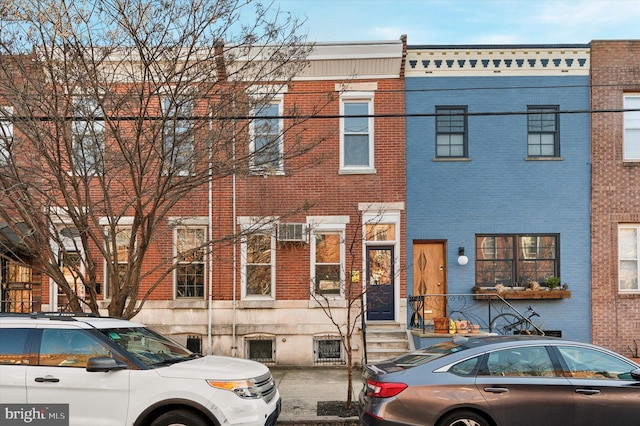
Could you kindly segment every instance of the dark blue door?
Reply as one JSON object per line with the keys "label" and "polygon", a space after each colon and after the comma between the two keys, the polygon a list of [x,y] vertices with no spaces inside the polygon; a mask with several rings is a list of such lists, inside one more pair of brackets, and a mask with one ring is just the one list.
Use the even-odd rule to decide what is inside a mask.
{"label": "dark blue door", "polygon": [[367,247],[367,288],[366,292],[367,310],[367,320],[394,320],[394,258],[393,247]]}

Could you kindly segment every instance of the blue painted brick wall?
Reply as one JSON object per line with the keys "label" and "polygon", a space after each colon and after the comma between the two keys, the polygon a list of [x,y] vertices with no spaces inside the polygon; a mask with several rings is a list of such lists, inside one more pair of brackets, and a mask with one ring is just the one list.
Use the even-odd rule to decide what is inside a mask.
{"label": "blue painted brick wall", "polygon": [[[563,281],[569,284],[573,296],[569,299],[524,301],[515,305],[523,308],[534,303],[545,329],[561,329],[564,337],[585,341],[590,341],[590,122],[588,113],[564,114],[560,115],[560,154],[563,161],[527,161],[527,115],[469,116],[468,121],[468,144],[470,161],[435,161],[435,117],[411,117],[411,114],[434,114],[436,105],[467,105],[469,113],[494,112],[525,112],[528,105],[559,105],[561,111],[587,111],[589,107],[589,78],[585,76],[538,76],[532,77],[412,77],[406,78],[407,151],[407,259],[412,259],[412,241],[419,239],[443,239],[447,241],[447,277],[448,293],[469,293],[475,282],[475,235],[480,233],[499,234],[526,233],[560,233],[560,274]],[[469,262],[466,266],[457,265],[457,250],[460,245],[465,247]],[[412,266],[407,269],[407,294],[412,295]]]}

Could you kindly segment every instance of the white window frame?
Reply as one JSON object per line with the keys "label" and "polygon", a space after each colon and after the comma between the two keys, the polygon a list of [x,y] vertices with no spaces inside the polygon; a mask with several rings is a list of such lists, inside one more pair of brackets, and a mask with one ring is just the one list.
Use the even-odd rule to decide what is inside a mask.
{"label": "white window frame", "polygon": [[[188,119],[179,119],[183,116],[193,117],[195,107],[193,98],[178,97],[173,104],[172,101],[173,97],[167,96],[161,97],[161,106],[162,112],[165,117],[163,132],[163,145],[164,155],[168,156],[167,160],[171,160],[170,164],[165,164],[164,169],[165,175],[170,173],[180,176],[189,176],[192,172],[194,151],[195,151],[193,130],[194,126],[193,121]],[[178,146],[177,152],[174,145],[168,146],[168,141],[177,140]],[[167,169],[171,166],[171,170]]]}
{"label": "white window frame", "polygon": [[[261,174],[284,174],[284,140],[283,136],[284,128],[284,120],[282,116],[284,108],[284,95],[278,94],[272,97],[267,103],[258,103],[256,107],[251,110],[251,119],[249,123],[249,151],[251,154],[249,166],[250,170],[254,173]],[[277,121],[278,143],[278,159],[276,164],[272,167],[266,164],[255,164],[256,140],[256,118],[261,117],[256,113],[267,106],[271,107],[274,105],[278,107],[278,117]]]}
{"label": "white window frame", "polygon": [[[374,94],[370,92],[344,92],[340,97],[340,172],[345,173],[375,173],[375,165],[374,161],[375,157],[374,116]],[[367,103],[368,107],[368,127],[367,131],[368,139],[368,165],[356,165],[346,164],[345,158],[346,150],[345,144],[346,128],[346,122],[347,118],[344,105],[352,103]]]}
{"label": "white window frame", "polygon": [[[105,125],[104,121],[99,119],[104,117],[104,112],[98,99],[90,95],[75,95],[72,100],[73,112],[75,117],[86,117],[82,120],[72,120],[71,125],[73,169],[82,176],[86,171],[88,175],[100,173],[104,171],[103,157],[105,146]],[[92,111],[90,115],[86,113],[85,108],[91,107]],[[85,151],[86,142],[92,145]],[[92,152],[93,146],[97,147],[97,152]],[[91,158],[85,154],[92,154]],[[83,164],[78,164],[81,159]],[[79,128],[84,131],[78,132]]]}
{"label": "white window frame", "polygon": [[[630,294],[640,294],[640,224],[622,224],[618,226],[618,289],[619,293]],[[631,247],[632,251],[630,252],[623,252],[622,242],[623,238],[622,233],[625,231],[635,231],[635,244]],[[632,278],[629,286],[627,283],[628,279],[623,279],[623,269],[629,270],[629,268],[623,268],[624,264],[630,265],[635,263],[635,268],[632,267],[631,270],[635,269],[635,278]]]}
{"label": "white window frame", "polygon": [[[332,299],[344,299],[345,295],[344,293],[346,281],[346,274],[345,270],[346,260],[346,249],[345,245],[346,231],[346,225],[333,223],[317,223],[311,226],[310,237],[310,280],[311,284],[310,289],[312,296],[323,298]],[[340,234],[340,288],[339,293],[330,293],[324,294],[316,292],[316,234]]]}
{"label": "white window frame", "polygon": [[0,164],[9,164],[11,153],[11,147],[13,139],[13,123],[11,119],[14,112],[14,107],[0,107]]}
{"label": "white window frame", "polygon": [[[174,227],[173,235],[173,239],[175,266],[173,272],[173,277],[174,299],[178,299],[182,300],[189,299],[203,299],[206,297],[207,289],[207,256],[206,252],[203,252],[202,260],[198,262],[180,262],[180,254],[178,251],[178,235],[180,231],[193,230],[200,230],[203,234],[203,243],[206,243],[207,239],[207,226],[181,226],[183,225]],[[202,297],[198,296],[178,296],[178,268],[182,265],[191,265],[193,264],[201,264],[203,269],[202,293]],[[201,250],[205,250],[204,246]]]}
{"label": "white window frame", "polygon": [[[275,229],[272,223],[257,223],[241,223],[241,231],[243,235],[241,239],[240,251],[241,265],[241,300],[275,300],[276,294],[276,234]],[[269,295],[259,295],[247,294],[247,236],[253,234],[262,234],[270,237],[270,272],[271,286]]]}
{"label": "white window frame", "polygon": [[[625,111],[623,114],[623,161],[640,161],[640,111]],[[625,110],[630,109],[640,109],[640,93],[631,94],[630,93],[623,96],[623,107]]]}
{"label": "white window frame", "polygon": [[[103,291],[103,296],[104,300],[108,300],[111,298],[112,288],[112,284],[109,280],[107,269],[107,260],[103,259],[103,282],[105,283]],[[115,227],[116,235],[117,234],[123,231],[131,231],[133,222],[133,217],[130,216],[120,217]],[[100,217],[99,223],[103,228],[105,239],[109,238],[109,235],[111,227],[108,218],[104,217]],[[119,256],[118,261],[119,265],[127,264],[130,260],[123,261]],[[105,245],[109,242],[105,240]],[[116,240],[119,238],[116,236]],[[117,240],[115,244],[118,244]]]}

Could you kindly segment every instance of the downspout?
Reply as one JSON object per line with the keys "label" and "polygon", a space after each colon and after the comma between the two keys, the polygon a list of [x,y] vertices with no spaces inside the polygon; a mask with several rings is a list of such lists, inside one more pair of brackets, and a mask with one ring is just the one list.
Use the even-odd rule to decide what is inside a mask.
{"label": "downspout", "polygon": [[[212,295],[213,291],[213,251],[210,246],[209,254],[208,295],[208,351],[208,355],[212,355],[212,337],[213,315],[213,300]],[[213,190],[212,141],[209,141],[209,166],[208,175],[208,235],[210,240],[212,241],[213,223],[213,217],[212,213],[213,205]],[[210,111],[209,123],[210,137],[213,131],[212,125],[213,117],[213,111]]]}
{"label": "downspout", "polygon": [[[236,296],[237,282],[237,248],[236,223],[237,219],[236,204],[236,122],[234,118],[233,122],[232,133],[232,165],[233,169],[232,176],[232,222],[234,239],[233,237],[233,275],[232,316],[232,356],[237,356],[236,331],[236,322],[237,300]],[[235,97],[232,101],[232,109],[235,115]]]}

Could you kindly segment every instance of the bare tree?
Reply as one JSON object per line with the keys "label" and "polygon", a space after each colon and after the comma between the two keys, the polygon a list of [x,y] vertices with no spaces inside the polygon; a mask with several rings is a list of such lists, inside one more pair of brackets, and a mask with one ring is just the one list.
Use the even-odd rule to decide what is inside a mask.
{"label": "bare tree", "polygon": [[[174,257],[149,260],[153,243],[173,225],[169,219],[177,212],[189,212],[192,204],[206,199],[208,185],[231,175],[266,170],[275,162],[307,153],[313,146],[294,142],[289,150],[278,150],[279,134],[248,150],[247,131],[253,117],[282,86],[306,66],[305,59],[311,48],[299,34],[300,22],[278,10],[250,0],[191,0],[169,1],[135,0],[21,0],[3,3],[0,9],[0,104],[0,121],[11,124],[13,134],[0,135],[0,218],[28,250],[44,274],[54,280],[68,300],[69,309],[99,311],[98,296],[103,275],[109,288],[109,315],[128,318],[135,316],[154,290],[173,269]],[[212,241],[199,240],[196,247],[179,255],[186,259],[210,249]],[[295,127],[303,118],[289,121]],[[294,135],[292,128],[282,130]]]}

